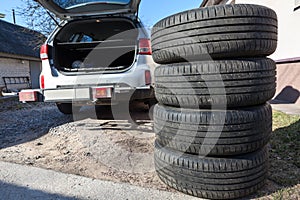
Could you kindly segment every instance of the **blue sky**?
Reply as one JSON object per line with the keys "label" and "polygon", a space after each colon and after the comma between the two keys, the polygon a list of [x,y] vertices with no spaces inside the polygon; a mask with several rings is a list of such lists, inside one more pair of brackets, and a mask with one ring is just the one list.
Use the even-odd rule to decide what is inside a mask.
{"label": "blue sky", "polygon": [[[172,14],[182,11],[198,7],[201,4],[202,0],[142,0],[142,2],[140,8],[140,17],[146,26],[151,26],[161,19]],[[21,4],[22,4],[22,0],[0,0],[0,13],[2,13],[6,14],[6,18],[4,20],[11,22],[13,21],[12,18],[12,11],[10,10],[14,9]],[[17,24],[25,26],[24,20],[23,20],[21,16],[16,16],[16,18]]]}

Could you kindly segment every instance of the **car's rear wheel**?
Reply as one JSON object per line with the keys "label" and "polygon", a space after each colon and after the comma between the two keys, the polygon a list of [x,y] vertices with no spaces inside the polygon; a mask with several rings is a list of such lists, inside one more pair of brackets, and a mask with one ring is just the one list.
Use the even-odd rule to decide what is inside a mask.
{"label": "car's rear wheel", "polygon": [[74,113],[79,111],[80,109],[80,107],[79,106],[75,106],[71,103],[56,103],[58,110],[62,113],[68,115],[70,115]]}

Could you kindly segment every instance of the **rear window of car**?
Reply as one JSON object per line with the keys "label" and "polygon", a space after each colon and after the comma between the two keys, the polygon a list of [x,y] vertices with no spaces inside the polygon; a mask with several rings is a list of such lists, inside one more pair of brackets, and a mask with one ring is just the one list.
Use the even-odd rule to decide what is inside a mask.
{"label": "rear window of car", "polygon": [[61,8],[68,9],[72,8],[77,7],[88,4],[100,3],[109,4],[123,4],[125,5],[129,3],[131,1],[129,0],[54,0],[52,1],[61,7]]}

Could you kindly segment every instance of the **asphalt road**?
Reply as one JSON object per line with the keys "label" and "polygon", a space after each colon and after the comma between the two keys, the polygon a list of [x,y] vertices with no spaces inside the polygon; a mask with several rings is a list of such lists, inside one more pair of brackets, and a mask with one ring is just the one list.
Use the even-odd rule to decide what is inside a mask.
{"label": "asphalt road", "polygon": [[79,199],[116,200],[160,200],[194,200],[199,199],[179,193],[174,194],[174,193],[152,189],[144,188],[124,183],[116,183],[77,176],[33,167],[14,164],[4,162],[0,162],[0,198],[7,200],[41,199],[46,200],[58,199],[63,200]]}

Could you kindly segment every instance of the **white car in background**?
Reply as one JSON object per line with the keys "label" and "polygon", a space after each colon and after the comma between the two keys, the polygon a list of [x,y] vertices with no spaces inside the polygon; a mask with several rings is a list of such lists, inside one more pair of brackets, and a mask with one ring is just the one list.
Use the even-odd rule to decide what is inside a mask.
{"label": "white car in background", "polygon": [[131,101],[135,100],[142,101],[149,105],[155,100],[153,88],[152,76],[155,65],[152,55],[150,40],[147,32],[140,20],[138,18],[138,9],[141,0],[82,0],[74,1],[52,0],[37,0],[42,6],[63,20],[53,32],[41,48],[42,70],[40,77],[41,91],[22,91],[20,94],[20,101],[36,101],[41,100],[45,102],[55,102],[62,113],[71,114],[73,106],[91,104],[100,105],[114,104],[123,101]]}

